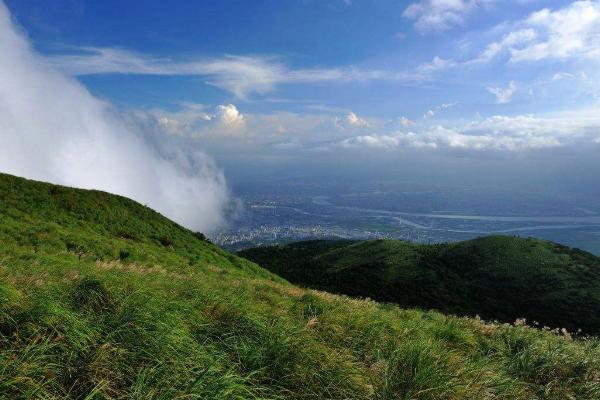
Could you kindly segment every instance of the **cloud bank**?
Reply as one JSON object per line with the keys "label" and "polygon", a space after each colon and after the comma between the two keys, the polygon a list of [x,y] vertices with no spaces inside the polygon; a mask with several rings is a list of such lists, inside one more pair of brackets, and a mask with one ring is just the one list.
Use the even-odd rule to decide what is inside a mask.
{"label": "cloud bank", "polygon": [[347,138],[330,145],[332,151],[337,148],[348,149],[426,149],[442,151],[457,151],[475,153],[492,151],[511,152],[522,152],[536,150],[550,150],[563,147],[577,148],[583,146],[589,147],[600,142],[598,131],[600,120],[597,108],[585,111],[550,117],[537,117],[530,115],[508,116],[494,116],[457,126],[448,127],[439,124],[425,127],[417,131],[400,131],[384,133],[375,133]]}
{"label": "cloud bank", "polygon": [[126,196],[148,205],[187,227],[207,232],[211,232],[224,222],[223,213],[229,198],[223,174],[219,171],[210,157],[192,145],[182,146],[178,139],[164,135],[153,126],[142,127],[136,119],[119,114],[110,105],[95,98],[78,82],[63,73],[48,67],[47,62],[33,51],[24,34],[16,27],[6,6],[0,1],[0,105],[0,171],[30,178],[79,187],[99,189]]}

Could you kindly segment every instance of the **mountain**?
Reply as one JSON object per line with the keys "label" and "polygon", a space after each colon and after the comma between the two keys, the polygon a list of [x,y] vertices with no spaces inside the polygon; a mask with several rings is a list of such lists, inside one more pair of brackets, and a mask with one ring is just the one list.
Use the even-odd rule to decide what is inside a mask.
{"label": "mountain", "polygon": [[314,241],[294,243],[281,247],[262,247],[241,251],[240,255],[297,284],[354,296],[367,297],[380,301],[393,302],[405,307],[440,310],[445,313],[473,316],[508,322],[523,318],[530,322],[553,328],[565,328],[570,331],[596,335],[600,333],[600,258],[586,252],[546,241],[505,236],[489,236],[452,244],[423,245],[394,240],[356,241]]}
{"label": "mountain", "polygon": [[298,287],[253,263],[225,252],[207,241],[202,234],[191,232],[144,206],[128,199],[101,192],[72,189],[0,174],[0,399],[353,399],[600,399],[600,341],[522,326],[488,323],[476,318],[461,318],[346,297]]}

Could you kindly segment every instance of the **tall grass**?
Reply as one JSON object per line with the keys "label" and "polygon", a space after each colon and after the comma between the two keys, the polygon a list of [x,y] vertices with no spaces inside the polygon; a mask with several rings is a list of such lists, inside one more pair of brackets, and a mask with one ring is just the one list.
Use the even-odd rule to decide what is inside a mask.
{"label": "tall grass", "polygon": [[[30,186],[16,179],[10,200],[1,202],[0,222],[0,399],[450,399],[600,399],[600,343],[595,339],[576,339],[524,326],[513,326],[408,309],[296,287],[246,261],[227,254],[163,218],[125,202],[126,206],[108,196],[92,192],[93,204],[84,191],[74,191],[79,202],[68,201],[68,212],[60,206],[45,208],[48,186]],[[90,217],[76,208],[87,202],[96,206]],[[130,221],[131,215],[142,215],[146,221]],[[168,241],[155,239],[157,232],[167,235]],[[131,229],[124,238],[121,231],[126,225]],[[20,204],[21,190],[29,197]],[[120,258],[123,248],[130,254]]]}

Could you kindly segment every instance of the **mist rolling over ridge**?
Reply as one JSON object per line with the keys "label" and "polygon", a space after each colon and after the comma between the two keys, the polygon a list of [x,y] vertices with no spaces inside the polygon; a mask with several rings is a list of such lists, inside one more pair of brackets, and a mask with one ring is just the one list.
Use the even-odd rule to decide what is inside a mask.
{"label": "mist rolling over ridge", "polygon": [[21,176],[84,188],[93,188],[131,197],[155,208],[177,221],[196,230],[213,231],[223,224],[223,210],[227,205],[229,196],[224,176],[210,156],[194,145],[190,146],[183,141],[165,136],[157,127],[117,110],[107,101],[95,97],[79,82],[57,70],[50,68],[44,58],[34,51],[21,28],[17,27],[5,5],[0,3],[0,71],[3,77],[0,90],[0,170]]}

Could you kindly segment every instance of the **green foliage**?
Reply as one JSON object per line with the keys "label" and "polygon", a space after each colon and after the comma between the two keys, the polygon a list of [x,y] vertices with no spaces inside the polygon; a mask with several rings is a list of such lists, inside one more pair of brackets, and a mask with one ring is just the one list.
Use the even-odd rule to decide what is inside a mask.
{"label": "green foliage", "polygon": [[0,175],[0,399],[19,399],[399,399],[600,399],[600,343],[594,339],[574,339],[526,327],[485,323],[480,320],[445,316],[439,313],[400,309],[396,306],[298,288],[251,263],[227,253],[145,207],[126,199],[99,192],[70,189]]}
{"label": "green foliage", "polygon": [[363,241],[314,241],[294,243],[284,246],[254,248],[242,251],[240,255],[295,283],[319,289],[395,303],[405,307],[416,307],[424,309],[434,309],[447,313],[511,322],[517,319],[525,319],[538,325],[595,335],[600,335],[600,258],[586,252],[545,241],[504,236],[489,236],[468,241],[450,244],[425,245],[389,240]]}

